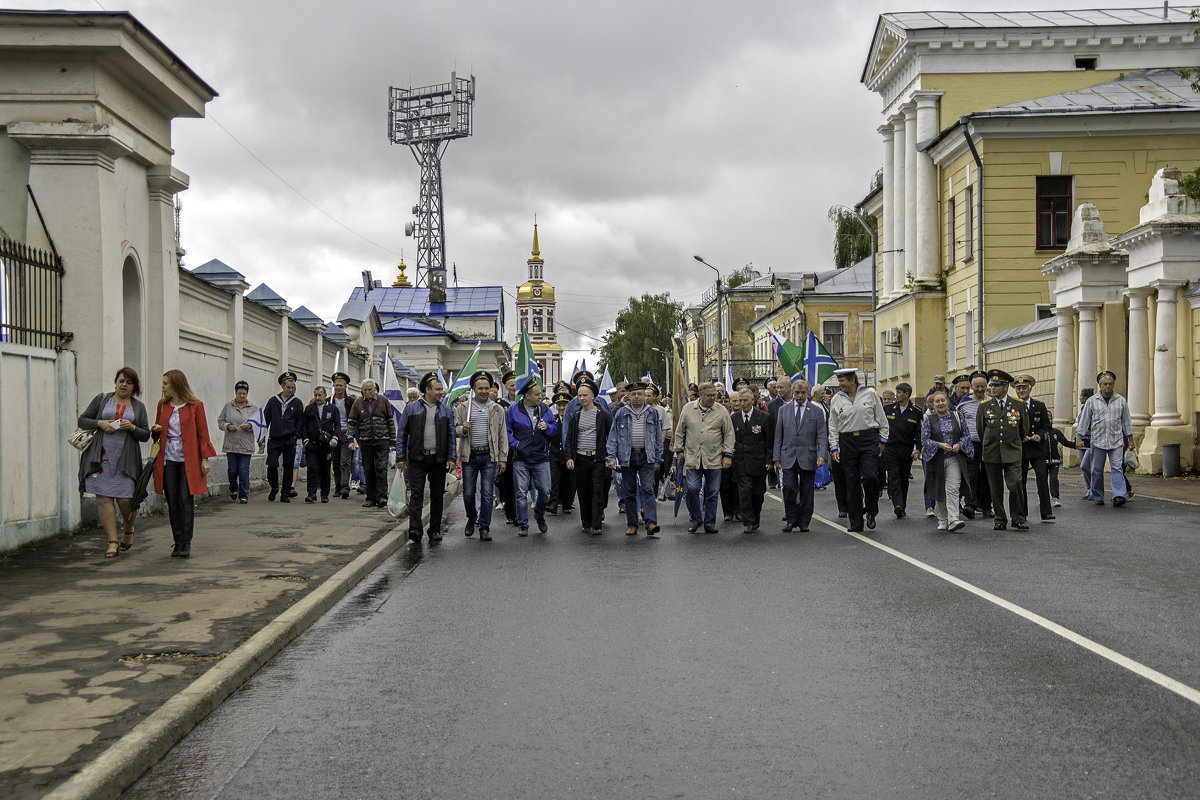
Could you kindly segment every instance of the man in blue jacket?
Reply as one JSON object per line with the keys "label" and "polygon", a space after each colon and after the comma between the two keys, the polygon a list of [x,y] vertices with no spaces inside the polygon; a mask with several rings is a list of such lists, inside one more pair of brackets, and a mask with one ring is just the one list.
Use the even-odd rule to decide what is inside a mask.
{"label": "man in blue jacket", "polygon": [[446,474],[455,464],[456,439],[454,435],[452,411],[442,403],[445,387],[432,371],[421,378],[418,387],[423,396],[406,405],[398,429],[397,461],[396,468],[402,471],[408,468],[407,477],[409,484],[409,539],[420,543],[422,536],[422,514],[425,485],[428,480],[430,495],[430,510],[429,537],[431,541],[440,541]]}
{"label": "man in blue jacket", "polygon": [[268,501],[275,501],[280,489],[280,459],[283,465],[282,492],[279,502],[288,503],[296,493],[294,489],[294,465],[297,440],[303,436],[304,426],[304,404],[295,394],[297,374],[286,370],[278,377],[281,393],[269,399],[264,408],[264,418],[267,428],[267,475],[270,488]]}
{"label": "man in blue jacket", "polygon": [[647,536],[656,536],[660,529],[657,522],[654,482],[655,468],[662,460],[663,441],[660,416],[645,403],[647,384],[634,383],[627,386],[628,404],[617,408],[607,441],[607,464],[610,470],[620,469],[622,474],[623,501],[627,520],[626,535],[635,536],[638,530],[639,495]]}
{"label": "man in blue jacket", "polygon": [[545,512],[550,492],[550,455],[549,442],[558,432],[555,410],[541,401],[542,390],[531,373],[516,387],[518,399],[509,406],[505,414],[510,456],[512,460],[517,524],[520,536],[528,536],[528,493],[531,479],[537,492],[537,499],[534,514],[540,533],[545,533],[548,529],[545,519]]}

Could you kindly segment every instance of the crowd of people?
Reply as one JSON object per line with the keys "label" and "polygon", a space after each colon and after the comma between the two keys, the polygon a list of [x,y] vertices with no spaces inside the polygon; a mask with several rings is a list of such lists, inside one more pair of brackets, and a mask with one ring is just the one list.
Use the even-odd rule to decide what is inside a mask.
{"label": "crowd of people", "polygon": [[[897,520],[906,517],[913,463],[921,461],[924,509],[942,531],[961,533],[976,516],[993,519],[994,530],[1029,530],[1028,474],[1034,472],[1040,518],[1050,523],[1061,505],[1058,477],[1062,446],[1079,450],[1089,501],[1105,505],[1104,463],[1109,462],[1112,505],[1121,508],[1133,494],[1124,469],[1133,434],[1128,407],[1109,371],[1096,376],[1099,392],[1082,391],[1074,439],[1053,426],[1046,405],[1033,397],[1035,378],[994,369],[935,380],[919,405],[906,382],[881,393],[861,384],[856,369],[836,370],[837,389],[811,384],[800,376],[724,386],[714,381],[691,385],[678,419],[672,419],[671,398],[650,382],[621,382],[605,394],[587,369],[546,390],[535,377],[479,371],[470,376],[469,390],[450,406],[437,373],[425,374],[398,410],[371,379],[361,382],[359,397],[349,395],[350,376],[335,371],[331,396],[319,385],[307,405],[295,395],[296,375],[286,370],[260,413],[242,380],[216,419],[226,457],[230,501],[248,503],[250,456],[266,448],[268,501],[292,502],[298,461],[306,461],[307,503],[365,494],[363,507],[387,507],[391,466],[405,475],[411,541],[440,540],[445,532],[443,500],[447,475],[461,469],[467,536],[489,541],[496,507],[520,536],[548,530],[546,516],[578,512],[583,533],[602,534],[613,484],[628,536],[660,534],[657,503],[680,491],[686,501],[689,533],[719,533],[718,513],[748,534],[761,530],[767,486],[780,488],[783,501],[782,531],[810,530],[815,493],[831,481],[839,515],[852,533],[876,528],[884,493]],[[121,367],[111,392],[97,394],[79,418],[80,429],[97,433],[80,457],[80,491],[95,494],[110,559],[133,547],[136,510],[152,471],[155,490],[165,498],[174,538],[173,557],[189,558],[193,533],[193,497],[207,493],[208,459],[215,456],[203,407],[180,370],[165,372],[152,424],[135,369]],[[153,439],[153,470],[143,468],[140,443]]]}

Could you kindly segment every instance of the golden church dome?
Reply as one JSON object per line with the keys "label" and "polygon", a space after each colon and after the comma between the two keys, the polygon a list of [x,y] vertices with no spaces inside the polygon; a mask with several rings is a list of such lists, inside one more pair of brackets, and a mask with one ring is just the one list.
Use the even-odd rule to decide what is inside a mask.
{"label": "golden church dome", "polygon": [[555,298],[555,290],[553,286],[547,283],[538,281],[527,281],[518,288],[517,297],[517,301],[527,301],[531,302],[542,301],[553,301]]}

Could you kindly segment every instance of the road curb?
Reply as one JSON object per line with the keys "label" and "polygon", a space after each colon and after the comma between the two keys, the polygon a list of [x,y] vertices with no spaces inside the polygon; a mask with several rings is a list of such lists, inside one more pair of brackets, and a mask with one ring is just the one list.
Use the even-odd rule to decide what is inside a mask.
{"label": "road curb", "polygon": [[[264,627],[209,670],[163,704],[91,763],[45,796],[42,800],[112,800],[117,798],[198,724],[287,645],[307,629],[362,580],[407,542],[407,528],[398,518],[396,528]],[[461,480],[456,480],[445,495],[447,503],[461,492]],[[427,507],[422,520],[428,523]]]}

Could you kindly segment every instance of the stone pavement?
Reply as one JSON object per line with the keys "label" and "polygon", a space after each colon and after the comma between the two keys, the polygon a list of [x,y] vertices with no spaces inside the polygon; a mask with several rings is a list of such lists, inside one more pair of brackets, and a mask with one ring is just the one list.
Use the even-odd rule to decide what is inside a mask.
{"label": "stone pavement", "polygon": [[[43,797],[115,797],[206,715],[381,562],[406,543],[407,519],[394,520],[387,511],[361,508],[362,495],[315,504],[303,503],[304,482],[290,505],[267,502],[265,491],[254,492],[246,506],[217,497],[197,505],[191,559],[173,559],[169,522],[164,515],[138,519],[134,548],[113,559],[105,559],[106,538],[99,528],[38,543],[0,557],[0,795],[8,800]],[[458,479],[448,479],[447,500],[460,492]]]}

